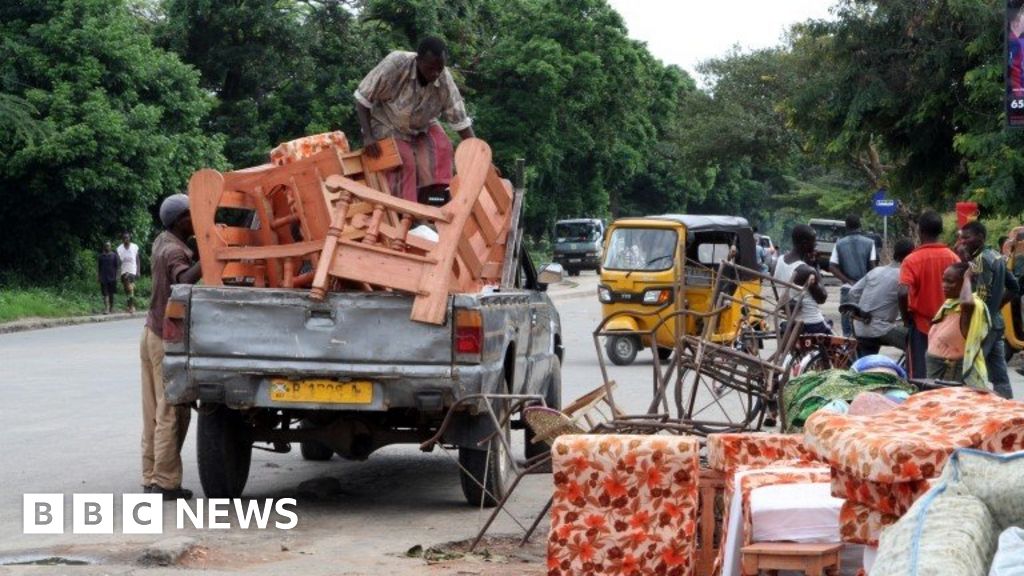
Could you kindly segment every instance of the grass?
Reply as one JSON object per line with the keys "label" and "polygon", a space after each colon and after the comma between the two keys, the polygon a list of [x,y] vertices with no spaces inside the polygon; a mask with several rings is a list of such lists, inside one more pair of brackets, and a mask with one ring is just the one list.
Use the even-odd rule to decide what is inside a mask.
{"label": "grass", "polygon": [[[86,281],[77,280],[62,286],[26,286],[12,285],[0,286],[0,322],[8,322],[28,318],[47,318],[81,316],[103,313],[103,304],[98,284]],[[148,305],[151,282],[149,278],[141,278],[136,287],[136,310],[145,310]],[[120,283],[115,300],[115,311],[124,311],[126,302]]]}

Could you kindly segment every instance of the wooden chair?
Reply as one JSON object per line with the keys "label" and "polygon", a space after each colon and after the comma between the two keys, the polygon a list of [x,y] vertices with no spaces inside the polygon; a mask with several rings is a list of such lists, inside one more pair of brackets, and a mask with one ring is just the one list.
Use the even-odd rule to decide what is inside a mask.
{"label": "wooden chair", "polygon": [[773,573],[778,570],[798,570],[809,576],[821,576],[825,574],[838,574],[840,563],[839,555],[843,545],[839,543],[813,544],[804,544],[785,542],[767,542],[753,544],[742,548],[742,571],[744,576],[756,576],[763,570]]}
{"label": "wooden chair", "polygon": [[[393,197],[344,176],[336,175],[326,178],[325,185],[329,194],[337,194],[333,215],[313,281],[311,294],[314,299],[323,299],[328,291],[330,277],[398,290],[416,295],[411,315],[413,320],[437,324],[444,323],[449,291],[475,291],[485,284],[500,284],[513,197],[511,183],[500,178],[492,164],[490,147],[479,138],[461,142],[455,154],[456,175],[451,184],[451,200],[439,209]],[[437,229],[438,242],[426,240],[408,233],[413,220],[429,222]],[[371,211],[369,218],[356,220],[349,211],[357,204],[367,204]]]}
{"label": "wooden chair", "polygon": [[[402,165],[395,143],[389,140],[382,142],[383,155],[375,159],[363,158],[360,152],[329,146],[307,157],[289,159],[279,165],[270,164],[226,173],[208,169],[194,173],[189,185],[190,208],[201,258],[204,283],[208,285],[237,284],[260,287],[291,288],[311,286],[316,265],[331,223],[332,205],[338,198],[326,190],[323,179],[333,175],[341,175],[377,188],[382,193],[388,194],[387,182],[382,173]],[[362,204],[351,208],[354,219],[371,211],[369,206]],[[223,223],[224,210],[236,211],[231,224]]]}

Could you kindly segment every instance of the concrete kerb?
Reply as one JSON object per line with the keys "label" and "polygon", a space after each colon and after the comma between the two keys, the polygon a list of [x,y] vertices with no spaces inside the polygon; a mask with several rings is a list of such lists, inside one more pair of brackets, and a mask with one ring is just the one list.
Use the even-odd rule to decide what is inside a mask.
{"label": "concrete kerb", "polygon": [[[51,318],[28,318],[0,324],[0,334],[5,334],[58,327],[132,319],[145,315],[143,311],[135,314],[121,313],[106,315],[94,315],[73,317]],[[570,286],[553,289],[547,293],[553,301],[558,301],[589,297],[597,297],[596,285],[590,287],[589,282],[580,283],[572,282]]]}
{"label": "concrete kerb", "polygon": [[5,334],[50,328],[131,319],[144,316],[144,312],[138,312],[134,314],[120,313],[105,315],[96,315],[56,318],[28,318],[0,324],[0,334]]}

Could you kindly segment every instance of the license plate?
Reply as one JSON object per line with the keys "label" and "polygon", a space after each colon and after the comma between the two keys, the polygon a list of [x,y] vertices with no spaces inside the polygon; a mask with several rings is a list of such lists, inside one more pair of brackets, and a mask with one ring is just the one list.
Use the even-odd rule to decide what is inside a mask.
{"label": "license plate", "polygon": [[372,404],[373,390],[372,382],[362,381],[339,382],[330,380],[312,379],[294,381],[283,379],[273,379],[270,385],[270,400],[278,402],[312,403],[347,404]]}
{"label": "license plate", "polygon": [[572,263],[576,263],[581,262],[581,259],[577,258],[575,259],[569,259],[569,262]]}

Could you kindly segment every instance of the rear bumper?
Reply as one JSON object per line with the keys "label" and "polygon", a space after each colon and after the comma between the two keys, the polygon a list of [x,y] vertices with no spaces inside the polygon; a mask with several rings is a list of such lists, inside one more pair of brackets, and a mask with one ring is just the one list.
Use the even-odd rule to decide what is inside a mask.
{"label": "rear bumper", "polygon": [[600,258],[596,255],[589,255],[581,253],[556,253],[553,258],[555,262],[567,269],[572,268],[588,268],[598,269],[600,262]]}
{"label": "rear bumper", "polygon": [[[500,366],[476,365],[383,365],[290,361],[285,365],[278,361],[224,358],[192,358],[182,355],[169,355],[164,358],[165,396],[169,403],[178,404],[200,401],[225,404],[234,409],[257,408],[382,412],[397,408],[412,408],[427,413],[442,412],[459,398],[472,394],[497,390],[502,376]],[[372,402],[368,404],[337,404],[281,402],[270,399],[271,380],[279,378],[295,379],[312,378],[370,381],[373,386]]]}

